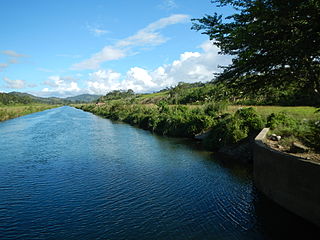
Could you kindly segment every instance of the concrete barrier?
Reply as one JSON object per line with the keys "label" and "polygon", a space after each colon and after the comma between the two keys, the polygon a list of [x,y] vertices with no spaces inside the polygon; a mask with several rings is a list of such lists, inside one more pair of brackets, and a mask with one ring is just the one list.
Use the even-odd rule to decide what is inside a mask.
{"label": "concrete barrier", "polygon": [[312,162],[302,158],[298,157],[274,150],[265,145],[264,142],[269,129],[265,127],[255,139],[253,158],[254,170],[254,181],[257,188],[268,197],[280,205],[292,212],[310,221],[320,227],[320,164]]}

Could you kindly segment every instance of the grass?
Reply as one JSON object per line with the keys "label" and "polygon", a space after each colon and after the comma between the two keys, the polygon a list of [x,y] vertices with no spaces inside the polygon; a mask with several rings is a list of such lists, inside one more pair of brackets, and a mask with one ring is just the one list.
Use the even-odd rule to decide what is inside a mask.
{"label": "grass", "polygon": [[152,98],[155,97],[163,96],[163,97],[168,95],[169,91],[164,91],[155,93],[147,94],[143,94],[138,97],[138,99]]}
{"label": "grass", "polygon": [[30,104],[26,105],[10,105],[12,106],[4,105],[0,105],[0,121],[3,121],[21,116],[29,114],[36,112],[42,111],[44,110],[53,108],[58,107],[57,105],[37,104]]}
{"label": "grass", "polygon": [[228,107],[228,111],[233,112],[234,112],[241,107],[252,107],[264,118],[265,118],[272,113],[278,113],[283,112],[297,120],[315,120],[319,119],[320,115],[320,114],[315,114],[316,109],[318,108],[307,106],[288,107],[286,106],[240,106],[232,105]]}
{"label": "grass", "polygon": [[[283,112],[287,114],[293,118],[297,120],[319,120],[320,116],[320,113],[315,113],[317,109],[318,108],[307,106],[252,106],[242,105],[244,106],[238,105],[229,105],[227,111],[227,112],[232,113],[236,112],[239,108],[246,108],[250,107],[254,108],[257,112],[259,114],[265,119],[271,114],[274,113],[278,113]],[[168,93],[166,92],[159,92],[161,93],[146,94],[141,96],[140,95],[138,99],[148,98],[151,94],[153,97],[164,96]],[[192,105],[188,104],[190,105],[184,105],[191,109],[200,108],[204,107],[202,106],[204,105]],[[143,104],[143,105],[151,107],[155,107],[157,105],[153,104]],[[119,104],[122,100],[118,100]],[[80,105],[86,105],[84,104],[77,104]],[[173,106],[177,106],[175,105],[170,105]]]}

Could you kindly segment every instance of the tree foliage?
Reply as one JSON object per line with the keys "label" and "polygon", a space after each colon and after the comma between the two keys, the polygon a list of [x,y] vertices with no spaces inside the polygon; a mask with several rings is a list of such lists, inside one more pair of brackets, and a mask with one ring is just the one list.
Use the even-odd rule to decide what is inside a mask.
{"label": "tree foliage", "polygon": [[114,90],[110,92],[109,92],[104,96],[100,97],[97,101],[98,102],[105,102],[105,101],[121,99],[128,98],[136,96],[135,95],[134,91],[131,89],[126,90],[128,91],[122,90]]}
{"label": "tree foliage", "polygon": [[193,29],[208,35],[221,50],[221,54],[226,54],[234,56],[232,62],[229,66],[225,66],[223,72],[217,76],[217,80],[225,82],[229,85],[251,92],[266,88],[285,89],[290,86],[313,100],[320,102],[320,8],[320,0],[307,0],[301,1],[289,0],[214,0],[218,7],[229,5],[235,8],[236,12],[225,18],[220,14],[206,15],[200,19],[194,19]]}
{"label": "tree foliage", "polygon": [[0,93],[0,105],[5,105],[22,104],[29,104],[33,102],[33,101],[30,97],[26,96],[17,96],[13,94],[4,93]]}

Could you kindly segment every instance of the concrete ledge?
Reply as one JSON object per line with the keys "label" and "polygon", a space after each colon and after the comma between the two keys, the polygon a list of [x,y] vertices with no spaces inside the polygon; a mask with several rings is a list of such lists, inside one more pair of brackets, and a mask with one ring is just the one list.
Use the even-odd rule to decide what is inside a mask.
{"label": "concrete ledge", "polygon": [[256,187],[268,197],[290,211],[312,222],[320,227],[320,164],[308,161],[305,159],[298,157],[274,150],[265,145],[264,142],[269,129],[265,127],[255,139],[253,158],[254,170],[254,179]]}

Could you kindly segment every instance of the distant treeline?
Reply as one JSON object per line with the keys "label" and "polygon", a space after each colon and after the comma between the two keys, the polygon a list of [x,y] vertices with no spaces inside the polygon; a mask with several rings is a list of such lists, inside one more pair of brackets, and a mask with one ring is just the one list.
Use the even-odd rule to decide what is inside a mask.
{"label": "distant treeline", "polygon": [[6,105],[21,104],[29,104],[33,102],[33,101],[30,97],[26,96],[17,96],[13,94],[4,93],[0,93],[0,104]]}
{"label": "distant treeline", "polygon": [[64,98],[51,97],[47,98],[39,97],[26,93],[16,92],[12,92],[8,93],[0,93],[0,105],[7,105],[28,104],[36,103],[47,104],[51,104],[56,105],[58,104],[63,105],[75,103],[83,103],[96,101],[100,96],[98,95],[84,94],[72,97]]}
{"label": "distant treeline", "polygon": [[254,92],[245,92],[238,88],[219,82],[219,83],[213,81],[205,83],[198,82],[194,83],[187,83],[181,82],[175,86],[161,90],[152,94],[135,94],[132,89],[126,90],[118,90],[112,91],[101,97],[96,102],[108,102],[113,100],[126,99],[131,99],[131,102],[142,103],[157,103],[163,101],[169,104],[203,104],[207,102],[213,102],[226,101],[238,105],[270,105],[293,106],[320,106],[320,95],[311,95],[307,92],[302,91],[298,86],[288,86],[285,88],[270,87],[266,89],[258,89]]}

